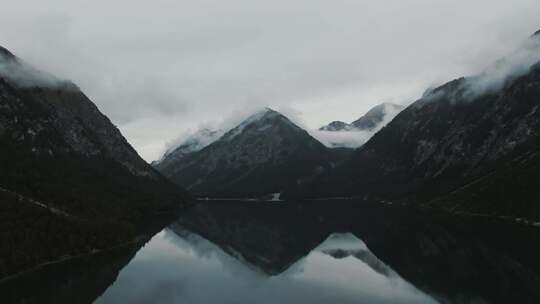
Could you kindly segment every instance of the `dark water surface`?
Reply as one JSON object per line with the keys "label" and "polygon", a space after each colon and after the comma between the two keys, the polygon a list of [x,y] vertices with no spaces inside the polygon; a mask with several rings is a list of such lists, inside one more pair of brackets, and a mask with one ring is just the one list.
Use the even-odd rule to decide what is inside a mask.
{"label": "dark water surface", "polygon": [[540,303],[540,238],[538,228],[474,217],[458,218],[436,213],[395,206],[348,201],[290,202],[253,202],[213,201],[201,203],[189,210],[176,221],[146,243],[64,265],[58,265],[0,287],[8,302],[49,303],[197,303],[470,303]]}

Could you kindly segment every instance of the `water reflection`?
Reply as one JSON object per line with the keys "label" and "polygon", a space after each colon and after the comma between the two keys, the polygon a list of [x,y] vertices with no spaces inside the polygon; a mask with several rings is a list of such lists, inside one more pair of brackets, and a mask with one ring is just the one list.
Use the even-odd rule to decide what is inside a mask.
{"label": "water reflection", "polygon": [[142,244],[75,260],[68,263],[52,264],[28,275],[0,284],[0,303],[92,303],[97,298],[98,303],[275,303],[428,303],[436,301],[444,303],[540,303],[540,229],[487,219],[454,217],[422,210],[350,201],[264,203],[226,202],[202,202],[187,212],[143,247]]}
{"label": "water reflection", "polygon": [[275,275],[269,275],[257,265],[249,264],[239,252],[234,257],[218,246],[198,235],[185,230],[178,233],[167,229],[154,237],[121,272],[115,284],[98,299],[96,303],[280,303],[434,303],[435,301],[405,281],[390,268],[376,258],[369,250],[362,240],[349,233],[343,234],[332,234],[318,246],[283,272]]}

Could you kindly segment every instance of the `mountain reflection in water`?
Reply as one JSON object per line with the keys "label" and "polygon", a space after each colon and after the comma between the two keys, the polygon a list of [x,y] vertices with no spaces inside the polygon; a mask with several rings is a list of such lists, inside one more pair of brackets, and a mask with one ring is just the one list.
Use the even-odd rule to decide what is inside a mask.
{"label": "mountain reflection in water", "polygon": [[66,263],[50,265],[36,272],[0,284],[0,302],[5,303],[127,303],[440,303],[540,303],[540,228],[487,218],[455,216],[405,207],[336,200],[337,201],[268,202],[212,201],[200,203],[188,210],[173,223],[146,243]]}
{"label": "mountain reflection in water", "polygon": [[141,250],[129,265],[121,272],[117,281],[103,296],[98,299],[97,303],[151,303],[333,303],[435,303],[435,301],[405,281],[373,255],[362,241],[351,234],[333,234],[317,247],[282,273],[272,276],[243,260],[240,255],[233,257],[214,244],[195,234],[185,231],[179,234],[167,229],[155,236],[147,246]]}

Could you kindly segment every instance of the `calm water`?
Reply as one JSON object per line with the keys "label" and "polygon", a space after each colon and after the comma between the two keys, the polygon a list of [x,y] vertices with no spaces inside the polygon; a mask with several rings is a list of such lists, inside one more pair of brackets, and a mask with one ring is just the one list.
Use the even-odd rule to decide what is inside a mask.
{"label": "calm water", "polygon": [[0,303],[99,303],[333,303],[540,303],[540,233],[538,228],[482,218],[458,218],[426,211],[402,207],[349,201],[289,202],[284,203],[216,201],[202,203],[187,211],[169,226],[144,243],[121,249],[48,267],[0,286]]}
{"label": "calm water", "polygon": [[116,282],[98,299],[97,303],[287,303],[436,303],[433,299],[405,281],[389,267],[385,265],[372,254],[361,239],[349,233],[332,234],[321,244],[280,274],[270,276],[256,266],[242,259],[240,255],[232,256],[211,242],[196,234],[186,231],[179,233],[166,229],[154,237],[121,272]]}

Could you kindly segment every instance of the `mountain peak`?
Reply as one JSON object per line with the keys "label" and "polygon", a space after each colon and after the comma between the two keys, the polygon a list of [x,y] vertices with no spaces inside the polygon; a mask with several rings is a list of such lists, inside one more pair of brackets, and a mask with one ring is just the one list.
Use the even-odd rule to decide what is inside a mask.
{"label": "mountain peak", "polygon": [[285,116],[279,112],[267,107],[264,108],[264,109],[253,114],[243,121],[238,125],[234,128],[227,132],[222,138],[226,140],[231,140],[245,131],[250,130],[260,132],[274,128],[284,124],[295,128],[301,130],[297,125],[292,122]]}
{"label": "mountain peak", "polygon": [[281,112],[276,111],[269,107],[264,107],[263,109],[257,112],[256,112],[247,118],[248,121],[251,118],[255,118],[254,120],[265,118],[281,116],[285,117],[280,113]]}
{"label": "mountain peak", "polygon": [[169,165],[174,164],[188,156],[203,149],[217,141],[230,141],[245,132],[253,132],[262,134],[262,132],[268,131],[274,127],[283,125],[283,122],[300,129],[291,122],[282,114],[268,107],[265,107],[247,117],[233,128],[229,130],[221,129],[213,129],[203,128],[193,133],[187,137],[180,143],[172,147],[165,152],[161,159],[152,163],[152,165],[160,170],[165,170]]}
{"label": "mountain peak", "polygon": [[224,131],[220,129],[216,129],[202,128],[183,139],[183,141],[173,146],[167,150],[159,160],[152,162],[152,165],[160,170],[167,167],[167,166],[188,156],[203,149],[217,140],[222,136]]}
{"label": "mountain peak", "polygon": [[258,111],[251,115],[241,122],[239,126],[244,125],[246,125],[258,122],[258,121],[270,119],[280,116],[282,116],[282,114],[270,108],[266,107],[259,111]]}
{"label": "mountain peak", "polygon": [[535,38],[540,37],[540,30],[539,30],[535,32],[531,37]]}
{"label": "mountain peak", "polygon": [[318,129],[321,131],[338,131],[347,130],[351,128],[351,127],[348,123],[341,121],[333,121],[327,125],[323,126]]}
{"label": "mountain peak", "polygon": [[0,59],[3,60],[16,60],[16,56],[11,53],[10,51],[5,48],[1,46],[0,47]]}
{"label": "mountain peak", "polygon": [[178,184],[184,186],[198,195],[208,195],[220,197],[247,197],[259,196],[282,192],[286,189],[291,189],[330,168],[334,155],[307,132],[292,122],[282,114],[270,108],[265,108],[256,112],[228,131],[217,140],[204,148],[181,159],[168,156],[165,161],[155,167]]}
{"label": "mountain peak", "polygon": [[242,123],[247,122],[253,122],[266,117],[271,116],[277,115],[281,115],[280,113],[268,107],[265,107],[261,109],[248,116],[242,122]]}
{"label": "mountain peak", "polygon": [[404,107],[393,103],[384,102],[372,108],[364,115],[357,120],[351,123],[352,126],[358,129],[363,130],[371,130],[377,127],[380,123],[384,121],[388,113],[392,118],[404,108]]}
{"label": "mountain peak", "polygon": [[319,128],[320,131],[356,131],[373,130],[378,126],[386,119],[390,120],[405,107],[401,105],[396,104],[387,102],[384,102],[373,107],[361,117],[351,123],[347,123],[342,121],[333,121],[329,124]]}

